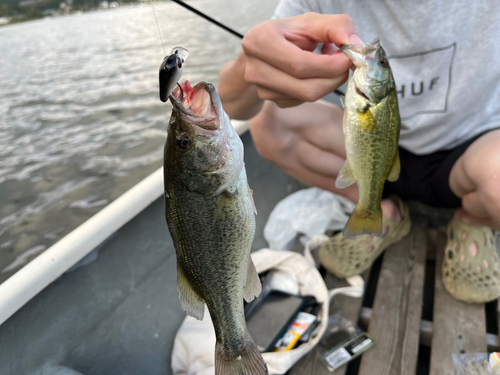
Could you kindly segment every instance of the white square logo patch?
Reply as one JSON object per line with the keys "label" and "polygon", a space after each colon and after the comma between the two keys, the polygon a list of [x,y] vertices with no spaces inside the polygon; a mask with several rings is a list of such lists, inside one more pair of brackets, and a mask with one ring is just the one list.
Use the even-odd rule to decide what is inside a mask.
{"label": "white square logo patch", "polygon": [[393,73],[396,84],[396,89],[398,93],[398,97],[401,120],[408,120],[419,115],[434,113],[443,113],[447,111],[448,97],[451,82],[453,58],[455,53],[456,43],[454,43],[445,47],[412,54],[397,56],[389,56],[389,60]]}

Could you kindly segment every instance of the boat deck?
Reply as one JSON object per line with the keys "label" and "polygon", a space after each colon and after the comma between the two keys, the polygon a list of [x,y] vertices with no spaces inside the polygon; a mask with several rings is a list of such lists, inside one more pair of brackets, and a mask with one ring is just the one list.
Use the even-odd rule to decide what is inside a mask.
{"label": "boat deck", "polygon": [[[349,364],[335,371],[333,375],[424,375],[455,375],[452,353],[482,353],[499,350],[498,337],[498,301],[486,304],[467,304],[454,300],[446,291],[441,280],[441,269],[446,241],[444,227],[447,217],[446,213],[436,220],[436,215],[419,211],[419,205],[413,205],[412,210],[413,225],[410,234],[398,243],[391,246],[363,276],[368,285],[363,300],[341,295],[334,297],[330,307],[331,314],[341,311],[345,317],[355,322],[369,333],[376,343],[374,347]],[[294,366],[289,375],[309,374],[322,375],[331,374],[313,351]],[[347,286],[346,282],[326,273],[325,278],[328,288]]]}

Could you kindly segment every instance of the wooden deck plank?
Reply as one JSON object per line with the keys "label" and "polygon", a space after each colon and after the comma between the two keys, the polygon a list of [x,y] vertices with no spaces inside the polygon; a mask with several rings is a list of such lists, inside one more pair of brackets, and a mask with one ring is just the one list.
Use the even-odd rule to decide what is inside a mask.
{"label": "wooden deck plank", "polygon": [[417,226],[413,226],[410,234],[398,243],[390,247],[386,252],[383,262],[368,330],[375,342],[375,347],[364,354],[361,361],[359,375],[383,374],[388,375],[414,375],[416,371],[419,340],[419,332],[425,270],[426,250],[426,236],[424,231]]}
{"label": "wooden deck plank", "polygon": [[446,241],[444,232],[439,232],[436,239],[431,238],[431,243],[435,243],[436,249],[436,272],[433,329],[433,337],[431,355],[430,375],[455,375],[455,369],[452,358],[452,353],[467,353],[486,352],[487,348],[484,304],[465,304],[454,299],[447,293],[442,282],[441,275],[441,269]]}
{"label": "wooden deck plank", "polygon": [[[431,347],[433,335],[433,323],[434,322],[422,319],[420,322],[420,326],[419,330],[420,334],[420,338],[419,342],[421,346]],[[488,352],[496,352],[500,351],[499,338],[496,334],[487,333],[486,337]],[[360,314],[359,320],[358,322],[360,326],[368,326],[371,317],[372,309],[366,307],[362,307]]]}
{"label": "wooden deck plank", "polygon": [[[288,372],[288,375],[302,375],[306,374],[323,375],[344,375],[347,366],[343,366],[334,372],[330,372],[320,358],[316,354],[314,349],[298,361],[296,365]],[[361,307],[363,298],[355,298],[342,295],[335,296],[330,304],[330,316],[339,311],[348,319],[354,322],[357,322]],[[345,279],[338,279],[329,273],[325,277],[325,282],[329,290],[330,289],[348,286],[348,284]],[[369,278],[369,271],[367,271],[361,275],[366,283]]]}

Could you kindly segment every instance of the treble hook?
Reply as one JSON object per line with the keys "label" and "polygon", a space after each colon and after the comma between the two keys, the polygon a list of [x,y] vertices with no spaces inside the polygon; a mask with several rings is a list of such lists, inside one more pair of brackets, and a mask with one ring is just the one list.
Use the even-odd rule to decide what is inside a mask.
{"label": "treble hook", "polygon": [[184,95],[184,94],[181,86],[178,82],[177,85],[179,88],[181,92],[181,98],[183,101]]}

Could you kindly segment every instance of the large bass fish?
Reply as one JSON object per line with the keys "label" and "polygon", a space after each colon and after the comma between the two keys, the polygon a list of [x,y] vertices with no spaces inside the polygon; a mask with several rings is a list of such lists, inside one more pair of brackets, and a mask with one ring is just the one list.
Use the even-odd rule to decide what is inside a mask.
{"label": "large bass fish", "polygon": [[364,234],[381,235],[382,224],[381,198],[385,180],[394,181],[399,177],[400,167],[398,144],[400,129],[400,118],[395,83],[387,57],[378,39],[370,44],[341,46],[341,50],[352,60],[356,68],[349,81],[344,102],[344,118],[343,122],[347,159],[336,180],[336,188],[345,188],[357,181],[359,193],[359,200],[343,231],[344,237],[351,238]]}
{"label": "large bass fish", "polygon": [[263,375],[268,373],[266,365],[246,326],[243,307],[243,297],[248,302],[261,293],[261,284],[250,256],[250,252],[255,230],[255,218],[253,200],[247,181],[243,158],[243,145],[222,107],[218,94],[212,84],[201,82],[193,88],[187,81],[174,89],[170,97],[173,109],[169,125],[164,158],[164,171],[166,218],[176,251],[179,295],[182,307],[187,314],[201,320],[204,314],[204,302],[208,307],[216,334],[215,363],[217,375]]}

